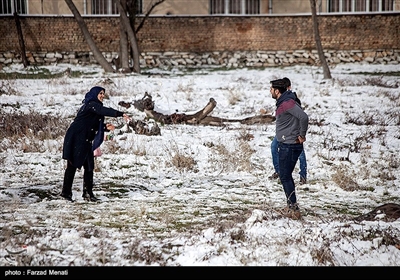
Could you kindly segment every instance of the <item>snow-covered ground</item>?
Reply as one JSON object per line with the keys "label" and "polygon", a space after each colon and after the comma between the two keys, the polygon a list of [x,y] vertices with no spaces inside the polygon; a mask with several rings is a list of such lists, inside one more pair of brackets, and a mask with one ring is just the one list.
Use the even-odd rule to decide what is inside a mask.
{"label": "snow-covered ground", "polygon": [[[331,68],[333,79],[324,81],[321,68],[308,66],[278,68],[225,70],[201,69],[189,72],[153,70],[137,75],[105,74],[99,67],[63,65],[40,67],[54,73],[70,69],[87,73],[77,78],[66,75],[59,78],[0,80],[0,115],[37,113],[50,116],[62,126],[71,122],[87,91],[96,84],[105,87],[108,95],[104,105],[128,112],[134,119],[144,120],[145,114],[133,108],[126,109],[118,105],[119,101],[131,102],[142,98],[146,92],[152,96],[157,111],[165,113],[192,113],[204,107],[212,97],[218,102],[211,116],[237,119],[257,115],[262,107],[274,114],[275,102],[271,97],[269,81],[278,78],[289,77],[310,118],[310,125],[305,145],[308,167],[308,183],[300,186],[297,166],[294,175],[298,200],[302,215],[302,220],[293,220],[281,215],[279,210],[285,206],[284,192],[278,181],[267,179],[273,172],[270,145],[275,129],[275,124],[244,125],[229,122],[226,126],[160,125],[161,136],[148,136],[128,132],[122,118],[108,120],[118,126],[114,140],[102,143],[103,155],[97,159],[98,170],[95,174],[95,195],[101,198],[101,203],[86,202],[81,198],[82,172],[77,172],[73,186],[74,204],[60,199],[65,161],[61,159],[63,135],[50,139],[32,138],[27,131],[27,137],[7,137],[0,140],[0,179],[1,229],[0,266],[398,266],[400,262],[400,220],[388,219],[383,213],[370,220],[354,219],[385,203],[400,203],[400,160],[398,156],[400,147],[400,89],[398,65],[343,64]],[[27,71],[19,66],[13,66],[1,72]]]}

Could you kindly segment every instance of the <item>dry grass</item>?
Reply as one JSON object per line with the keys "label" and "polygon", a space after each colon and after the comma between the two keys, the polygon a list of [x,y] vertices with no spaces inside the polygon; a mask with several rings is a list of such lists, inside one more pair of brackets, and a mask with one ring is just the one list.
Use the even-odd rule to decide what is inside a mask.
{"label": "dry grass", "polygon": [[59,139],[65,135],[65,132],[69,125],[69,120],[53,116],[49,114],[43,115],[34,111],[27,113],[23,113],[16,110],[12,113],[7,113],[2,109],[0,107],[0,113],[2,116],[0,123],[0,139],[8,139],[0,144],[0,151],[5,151],[9,148],[13,148],[14,147],[25,152],[45,152],[45,147],[42,141]]}
{"label": "dry grass", "polygon": [[169,159],[166,164],[168,166],[172,166],[176,168],[177,170],[186,171],[191,170],[195,170],[196,164],[196,162],[192,155],[191,155],[186,151],[181,150],[176,143],[171,143],[171,149],[167,149],[167,152],[169,156]]}
{"label": "dry grass", "polygon": [[332,181],[336,183],[339,187],[343,189],[343,190],[350,191],[360,190],[362,188],[361,187],[355,180],[354,174],[350,174],[346,166],[342,166],[338,167],[333,168],[335,171],[331,177]]}
{"label": "dry grass", "polygon": [[0,82],[0,96],[4,94],[5,95],[20,95],[20,93],[16,90],[14,88],[14,80],[10,79],[1,79]]}

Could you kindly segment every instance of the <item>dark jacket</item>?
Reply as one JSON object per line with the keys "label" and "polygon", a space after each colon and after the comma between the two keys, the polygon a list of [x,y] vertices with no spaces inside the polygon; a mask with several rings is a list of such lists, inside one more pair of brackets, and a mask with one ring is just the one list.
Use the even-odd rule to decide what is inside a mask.
{"label": "dark jacket", "polygon": [[105,116],[114,117],[118,117],[123,116],[123,112],[110,108],[104,107],[102,102],[97,98],[99,92],[104,89],[100,87],[94,87],[86,94],[85,99],[74,120],[67,131],[64,140],[62,158],[69,161],[73,166],[79,169],[82,167],[86,159],[88,159],[89,166],[89,170],[94,170],[94,165],[93,150],[100,146],[103,141],[104,137],[105,126],[104,122]]}

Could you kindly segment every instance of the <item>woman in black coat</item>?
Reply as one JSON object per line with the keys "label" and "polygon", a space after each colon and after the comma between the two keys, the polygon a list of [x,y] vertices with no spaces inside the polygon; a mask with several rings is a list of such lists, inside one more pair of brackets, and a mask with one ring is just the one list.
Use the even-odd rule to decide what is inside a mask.
{"label": "woman in black coat", "polygon": [[103,101],[105,93],[105,89],[101,87],[97,86],[92,88],[85,96],[82,107],[78,111],[77,115],[67,131],[64,139],[62,159],[67,160],[67,167],[65,171],[62,191],[61,196],[69,201],[73,202],[72,195],[72,186],[76,170],[84,167],[83,198],[88,200],[95,201],[100,200],[94,196],[93,191],[94,150],[100,146],[104,138],[104,131],[108,131],[114,129],[114,125],[104,123],[105,116],[112,117],[119,117],[123,116],[127,122],[130,118],[123,112],[103,106]]}

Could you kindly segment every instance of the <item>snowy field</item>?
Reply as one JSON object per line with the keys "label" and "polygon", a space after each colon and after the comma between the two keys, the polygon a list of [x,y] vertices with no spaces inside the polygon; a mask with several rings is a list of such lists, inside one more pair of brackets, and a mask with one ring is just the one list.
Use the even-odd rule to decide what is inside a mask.
{"label": "snowy field", "polygon": [[[3,131],[10,125],[18,126],[18,122],[8,124],[3,117],[15,113],[23,118],[30,114],[48,116],[55,123],[40,134],[20,125],[24,136],[0,138],[0,177],[1,229],[0,266],[268,266],[398,266],[400,262],[400,219],[390,219],[383,213],[361,220],[356,218],[386,203],[400,204],[400,94],[399,65],[376,65],[344,64],[331,68],[333,80],[324,80],[321,67],[303,66],[279,68],[222,70],[214,69],[201,69],[189,72],[153,70],[138,75],[106,74],[98,67],[61,65],[29,69],[29,74],[46,68],[52,73],[63,73],[67,68],[85,73],[76,77],[65,75],[47,79],[0,79],[0,120]],[[119,101],[131,102],[142,98],[146,92],[152,96],[157,111],[169,114],[176,112],[192,113],[203,108],[212,97],[218,102],[211,116],[237,119],[258,115],[261,107],[274,114],[275,102],[269,94],[269,81],[287,76],[311,120],[305,145],[308,167],[308,184],[299,185],[298,165],[293,173],[302,220],[293,220],[281,215],[278,210],[286,206],[284,192],[278,181],[267,179],[273,172],[270,144],[275,132],[275,124],[244,125],[230,122],[226,126],[160,125],[161,136],[147,136],[129,132],[123,119],[107,119],[118,127],[114,140],[102,143],[103,155],[97,159],[94,193],[102,200],[99,204],[82,200],[82,172],[77,172],[73,186],[74,204],[59,198],[66,162],[61,158],[63,133],[50,137],[52,131],[65,131],[80,106],[86,92],[95,85],[105,86],[107,97],[103,105],[127,112],[134,119],[146,121],[150,127],[154,123],[133,107],[126,109],[118,105]],[[19,65],[0,72],[28,72]]]}

